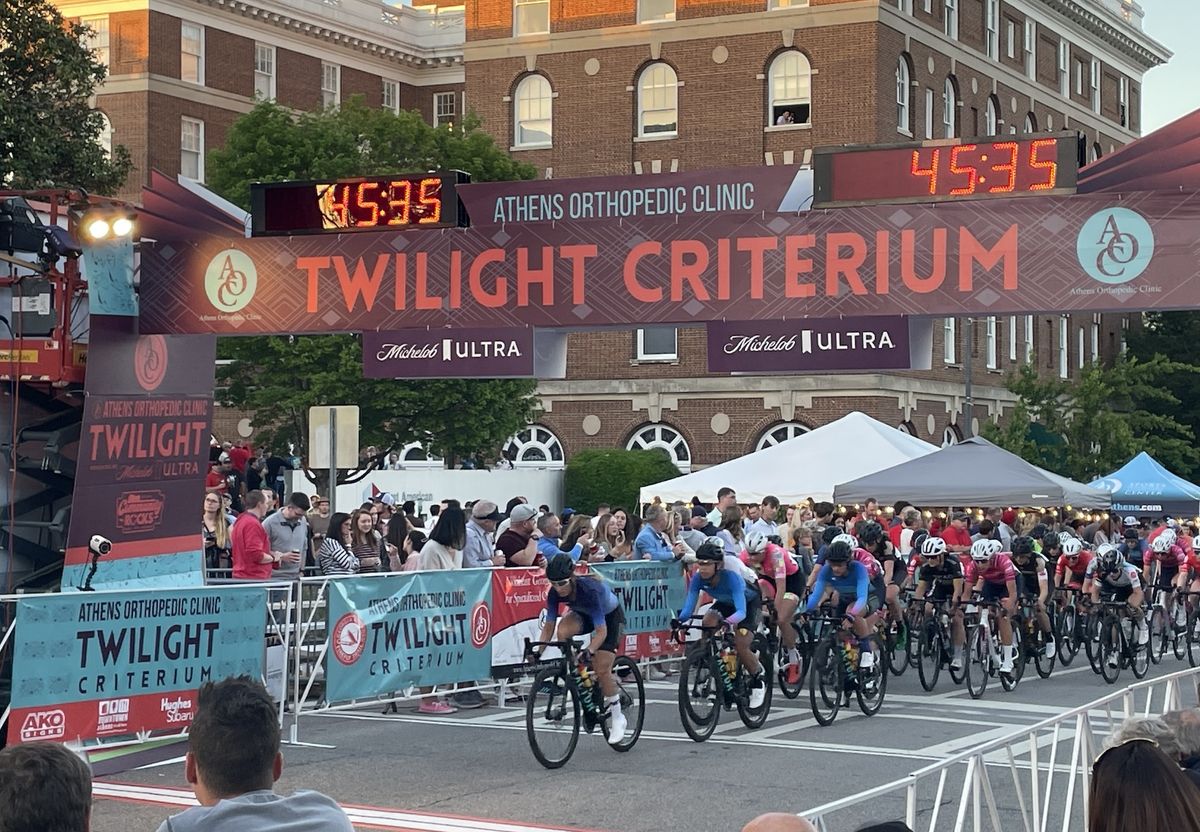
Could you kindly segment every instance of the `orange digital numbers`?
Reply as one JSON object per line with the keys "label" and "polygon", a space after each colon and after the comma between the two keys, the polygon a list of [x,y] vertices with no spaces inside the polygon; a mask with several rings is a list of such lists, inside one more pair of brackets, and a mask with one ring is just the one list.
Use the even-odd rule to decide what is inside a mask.
{"label": "orange digital numbers", "polygon": [[940,149],[934,148],[932,151],[931,160],[929,168],[920,168],[920,151],[915,149],[912,153],[911,172],[912,176],[925,176],[929,177],[928,191],[930,195],[937,195],[938,169],[940,158]]}
{"label": "orange digital numbers", "polygon": [[[1057,153],[1057,141],[1053,139],[1042,139],[1033,141],[1030,149],[1029,166],[1033,171],[1042,171],[1046,179],[1042,182],[1035,182],[1030,185],[1030,191],[1036,191],[1051,190],[1057,187],[1057,180],[1058,166],[1056,161]],[[1054,158],[1046,159],[1039,159],[1039,150],[1047,150]]]}
{"label": "orange digital numbers", "polygon": [[417,201],[422,214],[418,220],[418,224],[435,224],[440,222],[442,210],[441,183],[440,178],[424,178],[419,182]]}
{"label": "orange digital numbers", "polygon": [[388,209],[389,215],[387,225],[409,225],[411,216],[413,183],[409,180],[398,180],[390,183],[389,188]]}
{"label": "orange digital numbers", "polygon": [[356,212],[354,224],[359,227],[370,227],[378,225],[380,214],[380,206],[372,195],[373,192],[379,190],[381,183],[368,181],[357,185],[355,203],[356,208],[367,212],[365,217],[360,213]]}
{"label": "orange digital numbers", "polygon": [[348,202],[350,185],[334,184],[324,189],[321,195],[321,205],[324,227],[329,228],[350,228]]}
{"label": "orange digital numbers", "polygon": [[1019,144],[1015,142],[999,142],[992,145],[993,151],[999,154],[1007,153],[1009,157],[1007,161],[1000,164],[993,164],[991,170],[995,172],[1006,172],[1006,179],[998,184],[994,185],[988,189],[988,193],[1011,193],[1015,189],[1017,174],[1019,151]]}
{"label": "orange digital numbers", "polygon": [[962,153],[969,153],[976,150],[977,146],[973,144],[955,146],[951,151],[950,170],[951,174],[967,176],[967,184],[949,190],[951,195],[967,195],[975,193],[977,185],[978,172],[974,165],[960,166],[959,158]]}

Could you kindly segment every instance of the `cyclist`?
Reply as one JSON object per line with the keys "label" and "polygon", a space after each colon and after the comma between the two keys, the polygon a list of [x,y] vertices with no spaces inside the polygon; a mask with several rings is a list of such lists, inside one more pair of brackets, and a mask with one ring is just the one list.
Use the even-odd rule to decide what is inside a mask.
{"label": "cyclist", "polygon": [[735,647],[740,660],[753,677],[748,704],[751,709],[757,709],[763,704],[766,694],[766,685],[758,658],[751,648],[753,633],[758,627],[761,617],[761,595],[757,585],[746,580],[739,574],[724,567],[725,553],[722,545],[709,538],[696,552],[696,571],[689,580],[687,597],[678,618],[672,622],[672,629],[678,630],[681,622],[689,620],[695,611],[702,590],[715,600],[701,622],[705,627],[716,628],[723,622],[735,627]]}
{"label": "cyclist", "polygon": [[997,627],[1002,645],[1000,673],[1011,674],[1013,670],[1015,654],[1013,634],[1010,617],[1015,611],[1018,597],[1016,570],[1009,555],[1001,553],[1002,545],[999,541],[981,539],[971,544],[970,561],[965,565],[963,592],[980,593],[985,604],[999,602],[1000,610]]}
{"label": "cyclist", "polygon": [[1144,573],[1147,577],[1146,585],[1153,585],[1167,596],[1164,604],[1169,621],[1174,616],[1175,588],[1186,589],[1188,581],[1188,557],[1183,548],[1178,545],[1176,531],[1171,528],[1166,528],[1152,540],[1146,557]]}
{"label": "cyclist", "polygon": [[[1055,645],[1049,617],[1047,613],[1047,606],[1052,586],[1048,576],[1047,563],[1045,557],[1034,552],[1033,542],[1031,538],[1024,536],[1019,536],[1012,539],[1011,550],[1012,561],[1017,572],[1018,591],[1021,598],[1029,603],[1035,610],[1037,623],[1044,635],[1044,649],[1046,658],[1055,656]],[[1066,563],[1067,549],[1064,543],[1063,555],[1059,563]],[[1078,545],[1079,541],[1073,538],[1068,543]]]}
{"label": "cyclist", "polygon": [[825,562],[816,572],[816,579],[805,613],[813,613],[827,597],[836,607],[836,617],[842,618],[844,627],[851,627],[860,641],[860,669],[869,670],[874,666],[876,658],[871,650],[870,634],[873,626],[867,620],[878,608],[879,595],[871,590],[871,580],[868,567],[855,557],[854,547],[841,538],[849,535],[840,535],[829,546],[825,556]]}
{"label": "cyclist", "polygon": [[[544,570],[550,583],[546,603],[546,619],[539,640],[548,641],[557,627],[557,640],[566,641],[577,635],[591,634],[592,639],[580,658],[586,659],[589,653],[610,717],[608,743],[615,745],[621,742],[627,728],[627,720],[621,710],[618,685],[612,671],[625,619],[620,601],[605,581],[595,577],[574,574],[575,563],[566,552],[551,557]],[[564,604],[570,609],[559,621],[560,607]]]}
{"label": "cyclist", "polygon": [[1054,572],[1055,586],[1059,589],[1067,588],[1081,590],[1083,586],[1087,569],[1093,558],[1093,554],[1083,549],[1081,542],[1075,538],[1071,538],[1063,543],[1062,552]]}
{"label": "cyclist", "polygon": [[[914,602],[924,601],[928,592],[933,590],[927,599],[931,602],[950,602],[952,606],[952,633],[953,653],[950,666],[956,671],[963,667],[965,647],[965,629],[963,623],[963,614],[956,601],[961,594],[963,582],[963,571],[957,558],[948,553],[945,541],[939,537],[926,537],[920,542],[917,557],[920,563],[916,570],[916,588],[914,594]],[[933,604],[928,602],[925,606],[925,615],[933,614]]]}
{"label": "cyclist", "polygon": [[[1099,603],[1103,594],[1105,601],[1112,600],[1126,603],[1130,614],[1136,625],[1138,646],[1145,645],[1149,643],[1149,628],[1145,625],[1143,610],[1144,594],[1138,570],[1123,558],[1117,546],[1105,543],[1097,549],[1095,556],[1087,569],[1084,591],[1090,595],[1093,603]],[[1110,662],[1118,661],[1115,652]]]}
{"label": "cyclist", "polygon": [[745,548],[741,556],[742,561],[757,573],[759,587],[765,597],[773,597],[781,642],[788,652],[788,666],[787,671],[789,684],[796,684],[799,680],[800,656],[796,646],[797,633],[791,623],[804,591],[804,585],[798,564],[782,546],[772,542],[761,531],[751,531],[746,535]]}
{"label": "cyclist", "polygon": [[898,600],[901,588],[907,576],[907,572],[879,522],[870,520],[862,523],[858,531],[858,540],[863,549],[870,553],[881,566],[886,603],[895,621],[900,623],[900,638],[904,639],[902,611]]}
{"label": "cyclist", "polygon": [[1045,531],[1040,538],[1032,534],[1030,535],[1036,541],[1040,541],[1040,548],[1035,548],[1046,560],[1049,568],[1056,576],[1062,552],[1062,542],[1065,537],[1053,532]]}
{"label": "cyclist", "polygon": [[1145,558],[1148,553],[1149,545],[1140,536],[1136,527],[1126,527],[1123,532],[1123,542],[1119,545],[1119,549],[1124,559],[1138,569],[1145,579],[1146,573],[1146,565]]}

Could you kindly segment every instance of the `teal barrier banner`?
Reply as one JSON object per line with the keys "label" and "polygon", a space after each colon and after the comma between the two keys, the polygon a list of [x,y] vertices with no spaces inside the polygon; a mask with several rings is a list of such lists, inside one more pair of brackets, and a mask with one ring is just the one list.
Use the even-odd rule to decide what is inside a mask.
{"label": "teal barrier banner", "polygon": [[606,580],[623,604],[625,617],[625,634],[632,635],[668,630],[671,618],[682,608],[686,593],[680,565],[676,562],[627,561],[608,563],[592,564],[591,569]]}
{"label": "teal barrier banner", "polygon": [[489,678],[491,665],[491,617],[490,608],[492,569],[472,569],[401,574],[378,578],[349,578],[329,582],[330,657],[326,663],[327,700],[336,701],[368,697],[417,685],[424,686]]}
{"label": "teal barrier banner", "polygon": [[66,741],[187,727],[195,711],[195,692],[203,682],[244,674],[257,678],[263,673],[267,612],[265,590],[255,586],[129,592],[77,593],[31,596],[17,602],[9,741],[57,740]]}

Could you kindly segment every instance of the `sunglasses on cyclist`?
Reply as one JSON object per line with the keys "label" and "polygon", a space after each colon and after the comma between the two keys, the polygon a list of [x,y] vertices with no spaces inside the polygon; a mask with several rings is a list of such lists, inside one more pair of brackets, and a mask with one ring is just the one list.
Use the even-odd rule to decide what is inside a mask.
{"label": "sunglasses on cyclist", "polygon": [[571,582],[571,578],[561,580],[556,580],[549,582],[555,587],[563,587],[569,585]]}

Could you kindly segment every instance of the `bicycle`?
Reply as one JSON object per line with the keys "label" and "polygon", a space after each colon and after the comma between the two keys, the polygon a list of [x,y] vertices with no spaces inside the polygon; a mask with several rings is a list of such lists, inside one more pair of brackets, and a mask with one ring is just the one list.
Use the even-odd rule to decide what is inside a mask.
{"label": "bicycle", "polygon": [[1180,625],[1177,613],[1184,612],[1184,621],[1186,621],[1186,612],[1181,601],[1177,600],[1175,605],[1174,616],[1168,614],[1166,600],[1170,593],[1158,586],[1152,588],[1149,609],[1148,623],[1150,635],[1150,661],[1155,664],[1160,664],[1170,645],[1177,658],[1182,658],[1183,641],[1180,637],[1185,631],[1185,627]]}
{"label": "bicycle", "polygon": [[[1045,650],[1047,634],[1041,630],[1036,619],[1035,606],[1032,599],[1022,599],[1017,612],[1013,617],[1012,625],[1017,644],[1018,653],[1022,653],[1022,671],[1031,656],[1034,661],[1034,666],[1039,677],[1045,679],[1050,678],[1057,656],[1057,646],[1055,654],[1047,656]],[[1048,606],[1047,615],[1051,617],[1050,632],[1054,633],[1053,608]]]}
{"label": "bicycle", "polygon": [[1123,667],[1130,667],[1135,677],[1140,680],[1148,674],[1150,645],[1130,641],[1135,622],[1130,619],[1128,605],[1125,601],[1102,601],[1103,611],[1099,627],[1099,674],[1109,684],[1115,684]]}
{"label": "bicycle", "polygon": [[1069,587],[1061,587],[1055,595],[1055,605],[1057,612],[1052,623],[1056,638],[1056,649],[1058,661],[1064,667],[1069,666],[1087,640],[1087,623],[1088,613],[1081,606],[1081,589]]}
{"label": "bicycle", "polygon": [[[933,692],[943,665],[949,669],[952,679],[956,684],[961,683],[963,670],[955,671],[951,665],[953,645],[949,607],[950,602],[943,599],[917,602],[923,606],[919,611],[920,619],[913,625],[917,643],[916,656],[918,676],[923,689],[928,692]],[[923,604],[930,604],[934,609],[931,613],[924,612]]]}
{"label": "bicycle", "polygon": [[[734,632],[725,624],[712,627],[682,622],[676,629],[676,638],[682,642],[685,632],[696,630],[702,633],[702,640],[690,648],[684,660],[679,682],[678,707],[684,729],[693,741],[703,742],[711,736],[719,720],[721,709],[730,710],[736,707],[740,718],[747,728],[756,729],[764,724],[769,713],[772,696],[773,657],[767,640],[761,632],[755,632],[751,648],[757,655],[761,666],[765,697],[759,708],[750,708],[749,699],[753,678],[737,658]],[[701,620],[704,615],[695,615],[688,621]],[[720,638],[711,637],[719,632]]]}
{"label": "bicycle", "polygon": [[966,640],[966,653],[964,665],[964,679],[971,699],[978,699],[982,697],[990,677],[998,675],[1004,690],[1010,692],[1016,688],[1023,674],[1025,657],[1023,651],[1017,649],[1013,661],[1013,670],[1007,674],[999,672],[1001,661],[998,629],[992,621],[997,613],[997,604],[993,602],[985,603],[974,599],[967,607],[965,614],[968,618]]}
{"label": "bicycle", "polygon": [[888,673],[883,652],[883,644],[877,631],[866,638],[872,643],[876,661],[864,675],[859,662],[859,638],[843,625],[843,620],[833,616],[827,607],[823,607],[820,615],[814,618],[822,632],[815,646],[810,672],[810,703],[815,719],[823,726],[832,725],[841,707],[849,705],[850,696],[853,692],[861,710],[868,718],[878,712],[882,705],[886,694]]}
{"label": "bicycle", "polygon": [[[540,662],[533,666],[537,668],[526,703],[526,733],[532,752],[540,764],[549,769],[562,767],[574,754],[582,725],[590,735],[599,726],[606,740],[609,735],[610,713],[589,662],[579,657],[575,640],[542,642],[525,639],[525,655],[527,662],[534,658],[533,647],[552,647],[561,650],[561,657]],[[614,751],[625,752],[633,748],[641,734],[645,713],[645,692],[643,679],[637,665],[625,655],[615,658],[612,672],[617,684],[621,709],[627,720],[627,733],[619,744],[609,744]],[[556,740],[566,744],[559,750],[555,748]]]}
{"label": "bicycle", "polygon": [[811,660],[814,637],[808,623],[802,620],[801,614],[797,613],[789,624],[797,633],[795,646],[800,658],[795,683],[789,682],[788,677],[789,658],[788,649],[783,646],[779,633],[777,612],[771,599],[763,598],[763,623],[760,631],[767,643],[769,652],[776,656],[777,678],[781,693],[788,699],[796,699],[800,694]]}
{"label": "bicycle", "polygon": [[1200,611],[1197,607],[1200,602],[1200,592],[1189,591],[1176,591],[1176,606],[1184,610],[1182,629],[1177,633],[1176,654],[1178,658],[1182,658],[1181,653],[1186,649],[1190,667],[1196,667],[1200,662]]}

